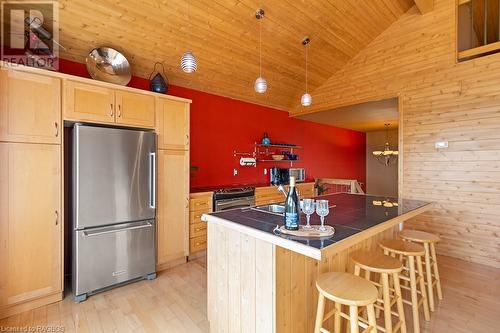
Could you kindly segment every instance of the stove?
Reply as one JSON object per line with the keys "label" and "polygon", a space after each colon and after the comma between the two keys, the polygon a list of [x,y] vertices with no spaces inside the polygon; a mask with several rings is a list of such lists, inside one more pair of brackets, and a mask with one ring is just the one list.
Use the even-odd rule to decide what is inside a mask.
{"label": "stove", "polygon": [[214,192],[213,199],[214,206],[213,208],[215,212],[222,211],[239,208],[251,207],[255,205],[255,187],[239,187],[237,188],[226,188],[220,189]]}

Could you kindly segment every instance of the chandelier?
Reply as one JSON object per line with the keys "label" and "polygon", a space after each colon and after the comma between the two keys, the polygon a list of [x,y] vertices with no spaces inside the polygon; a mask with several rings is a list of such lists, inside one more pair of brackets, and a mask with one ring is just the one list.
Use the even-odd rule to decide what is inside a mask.
{"label": "chandelier", "polygon": [[398,150],[393,150],[390,148],[389,141],[389,129],[390,123],[389,123],[384,124],[384,125],[386,129],[386,141],[385,146],[383,151],[377,150],[379,151],[373,151],[372,153],[375,158],[382,164],[386,166],[388,166],[396,161],[399,153]]}

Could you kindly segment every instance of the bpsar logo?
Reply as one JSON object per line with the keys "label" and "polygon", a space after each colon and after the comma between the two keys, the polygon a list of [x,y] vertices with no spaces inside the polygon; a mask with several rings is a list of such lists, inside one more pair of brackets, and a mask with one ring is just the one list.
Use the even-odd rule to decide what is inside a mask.
{"label": "bpsar logo", "polygon": [[59,44],[58,9],[58,5],[57,1],[27,1],[1,0],[1,59],[7,63],[16,65],[18,64],[54,70],[58,69]]}

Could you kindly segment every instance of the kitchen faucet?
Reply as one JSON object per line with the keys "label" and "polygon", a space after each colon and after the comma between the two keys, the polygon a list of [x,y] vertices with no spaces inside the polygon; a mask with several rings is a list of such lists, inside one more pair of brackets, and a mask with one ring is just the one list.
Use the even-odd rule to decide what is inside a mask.
{"label": "kitchen faucet", "polygon": [[288,195],[288,194],[283,185],[281,183],[278,187],[277,185],[277,190],[283,194],[285,198],[285,201],[286,199]]}
{"label": "kitchen faucet", "polygon": [[[286,199],[288,195],[288,194],[283,185],[281,184],[277,186],[277,190],[283,194],[285,198],[285,201]],[[299,202],[300,200],[300,193],[298,189],[296,188],[297,195],[299,198]]]}

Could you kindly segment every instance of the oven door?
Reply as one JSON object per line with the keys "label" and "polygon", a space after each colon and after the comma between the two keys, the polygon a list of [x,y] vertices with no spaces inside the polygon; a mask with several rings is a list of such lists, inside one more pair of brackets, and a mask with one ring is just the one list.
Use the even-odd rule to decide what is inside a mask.
{"label": "oven door", "polygon": [[242,208],[251,207],[255,205],[255,198],[256,197],[253,196],[249,197],[242,197],[238,198],[226,199],[216,200],[215,205],[215,210],[216,212],[223,211],[231,209]]}

